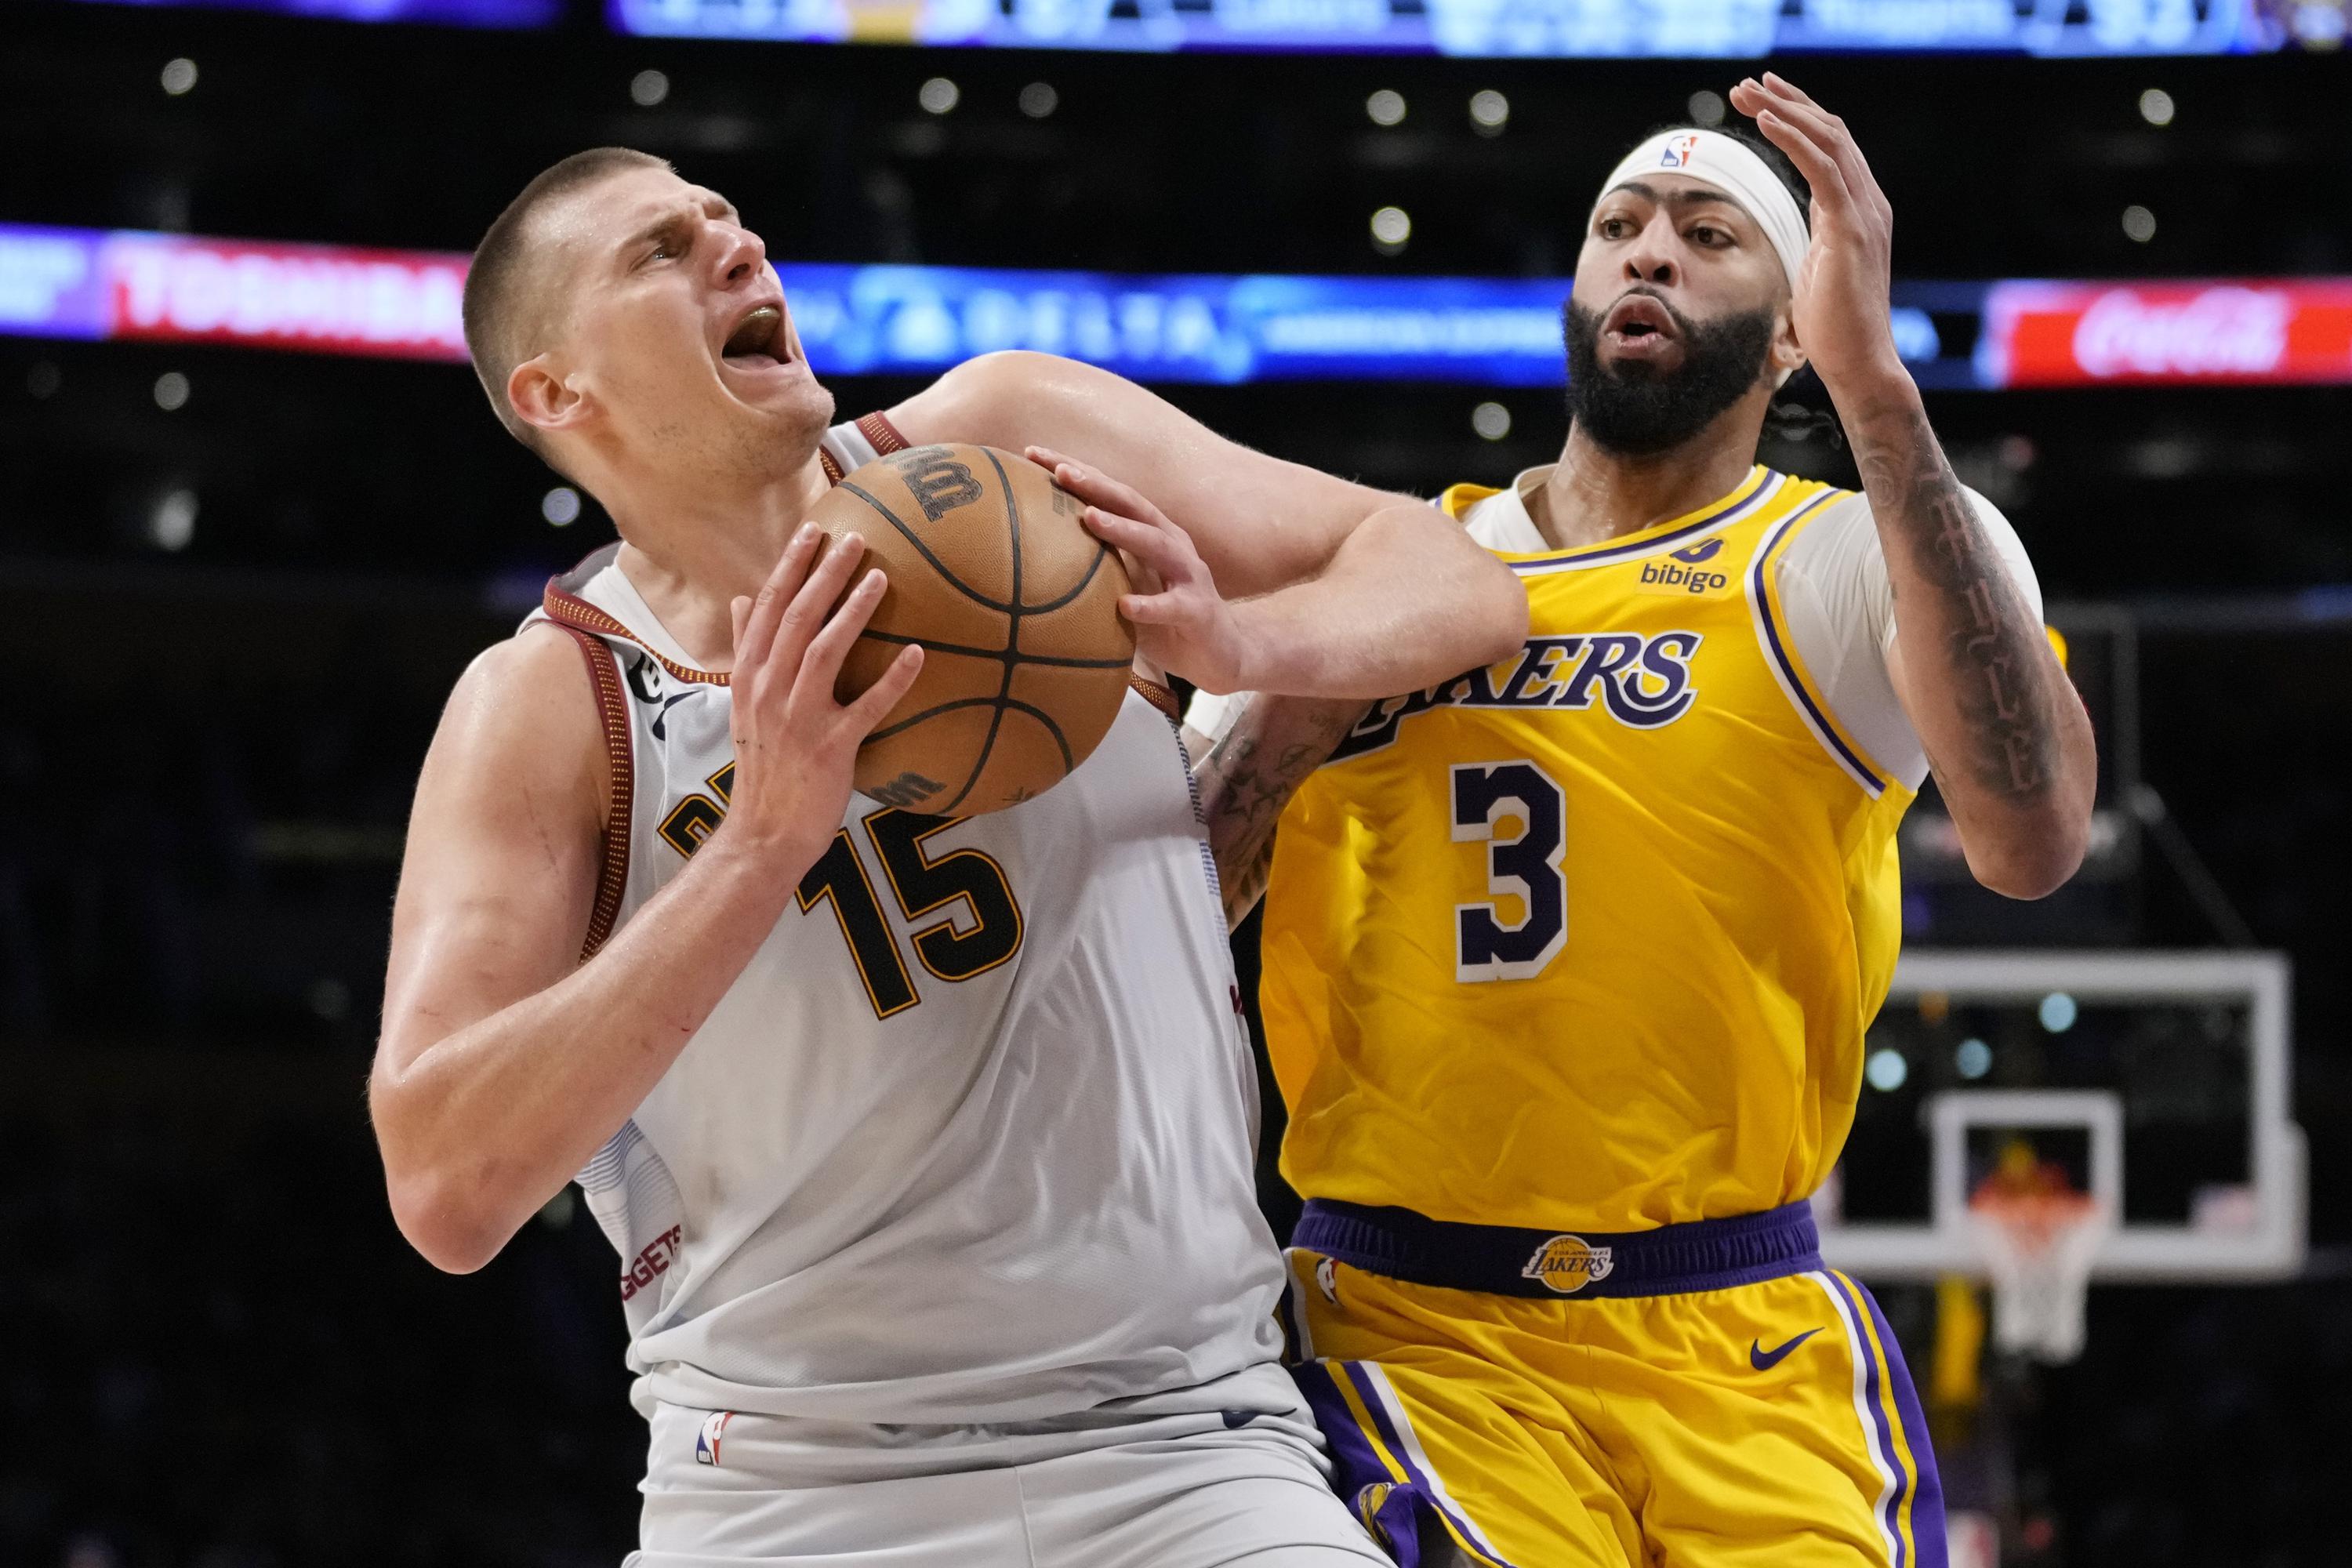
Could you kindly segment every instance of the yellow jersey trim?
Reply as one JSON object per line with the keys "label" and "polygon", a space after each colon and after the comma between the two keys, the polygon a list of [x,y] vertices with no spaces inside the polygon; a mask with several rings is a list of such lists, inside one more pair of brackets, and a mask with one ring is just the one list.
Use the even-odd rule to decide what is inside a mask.
{"label": "yellow jersey trim", "polygon": [[1523,577],[1612,564],[1693,541],[1751,516],[1789,483],[1788,477],[1757,464],[1743,481],[1730,492],[1700,508],[1625,535],[1566,550],[1534,553],[1496,552],[1502,560]]}
{"label": "yellow jersey trim", "polygon": [[1478,502],[1503,492],[1499,488],[1483,486],[1464,482],[1451,486],[1442,493],[1436,504],[1457,522],[1465,521],[1468,510]]}

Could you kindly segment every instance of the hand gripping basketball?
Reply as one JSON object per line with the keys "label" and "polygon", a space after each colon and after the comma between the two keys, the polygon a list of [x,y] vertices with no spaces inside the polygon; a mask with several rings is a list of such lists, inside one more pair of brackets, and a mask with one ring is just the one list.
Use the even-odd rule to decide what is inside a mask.
{"label": "hand gripping basketball", "polygon": [[1122,552],[1135,590],[1119,597],[1118,611],[1134,626],[1139,653],[1214,695],[1246,689],[1252,685],[1250,649],[1244,630],[1186,532],[1138,491],[1047,447],[1029,447],[1024,455],[1053,471],[1057,483],[1089,504],[1082,521],[1092,534]]}
{"label": "hand gripping basketball", "polygon": [[798,529],[757,598],[736,597],[731,605],[735,651],[731,684],[736,774],[726,828],[767,843],[815,851],[836,828],[846,807],[858,746],[911,685],[923,662],[919,647],[905,647],[874,683],[846,705],[836,700],[835,685],[845,658],[882,597],[887,582],[880,570],[870,571],[842,596],[864,553],[863,541],[853,532],[816,559],[824,534],[809,522]]}

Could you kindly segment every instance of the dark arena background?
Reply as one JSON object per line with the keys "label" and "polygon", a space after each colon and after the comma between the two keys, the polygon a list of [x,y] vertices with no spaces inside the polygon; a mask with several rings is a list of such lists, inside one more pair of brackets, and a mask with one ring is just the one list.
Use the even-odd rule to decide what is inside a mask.
{"label": "dark arena background", "polygon": [[[1896,331],[1957,469],[2019,525],[2099,729],[2103,781],[2092,862],[2046,902],[2009,905],[1968,885],[1931,795],[1906,833],[1906,967],[1871,1039],[1863,1108],[1830,1213],[1919,1370],[1955,1513],[1956,1563],[2322,1566],[2352,1561],[2342,1493],[2352,1474],[2352,859],[2340,746],[2352,729],[2352,101],[2341,0],[1158,0],[828,5],[704,0],[266,0],[234,8],[10,0],[0,10],[0,1245],[12,1351],[0,1371],[0,1564],[104,1568],[614,1563],[633,1544],[644,1426],[627,1406],[613,1253],[568,1193],[478,1275],[436,1274],[394,1232],[363,1104],[402,834],[418,764],[451,680],[611,525],[499,431],[463,362],[456,299],[466,251],[531,174],[580,147],[625,142],[730,195],[777,260],[801,331],[846,416],[887,405],[971,353],[1042,347],[1112,365],[1247,444],[1423,496],[1551,460],[1564,435],[1557,315],[1596,183],[1648,128],[1722,120],[1730,86],[1767,60],[1848,120],[1895,208]],[[2097,1267],[2080,1358],[2046,1365],[1986,1342],[1979,1267],[1937,1206],[1939,1138],[1972,1170],[2005,1116],[2089,1183],[2116,1132],[2124,1226]],[[1793,420],[1765,451],[1776,467],[1854,482],[1830,425]],[[1279,1233],[1297,1211],[1268,1161],[1263,1194]]]}

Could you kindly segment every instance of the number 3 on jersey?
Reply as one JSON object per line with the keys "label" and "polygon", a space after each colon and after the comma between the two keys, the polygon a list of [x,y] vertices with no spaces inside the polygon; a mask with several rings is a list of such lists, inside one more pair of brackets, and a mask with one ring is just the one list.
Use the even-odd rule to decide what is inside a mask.
{"label": "number 3 on jersey", "polygon": [[[1451,770],[1452,837],[1458,843],[1486,842],[1488,892],[1517,901],[1521,916],[1515,923],[1503,921],[1496,901],[1455,906],[1458,983],[1533,978],[1560,952],[1566,934],[1565,883],[1559,868],[1564,845],[1564,795],[1558,784],[1531,761],[1519,761],[1454,765]],[[1515,817],[1519,826],[1514,837],[1498,837],[1497,826]]]}

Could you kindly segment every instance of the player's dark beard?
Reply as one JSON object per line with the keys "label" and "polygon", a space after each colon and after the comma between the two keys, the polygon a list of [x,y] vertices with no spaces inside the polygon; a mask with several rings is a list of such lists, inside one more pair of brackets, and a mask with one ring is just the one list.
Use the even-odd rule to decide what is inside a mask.
{"label": "player's dark beard", "polygon": [[1623,456],[1651,457],[1683,445],[1751,389],[1763,374],[1774,330],[1774,312],[1770,306],[1697,324],[1658,299],[1681,337],[1685,352],[1680,368],[1666,374],[1642,363],[1612,369],[1601,364],[1597,346],[1603,316],[1579,307],[1571,299],[1562,309],[1568,368],[1567,403],[1571,420],[1602,448]]}

